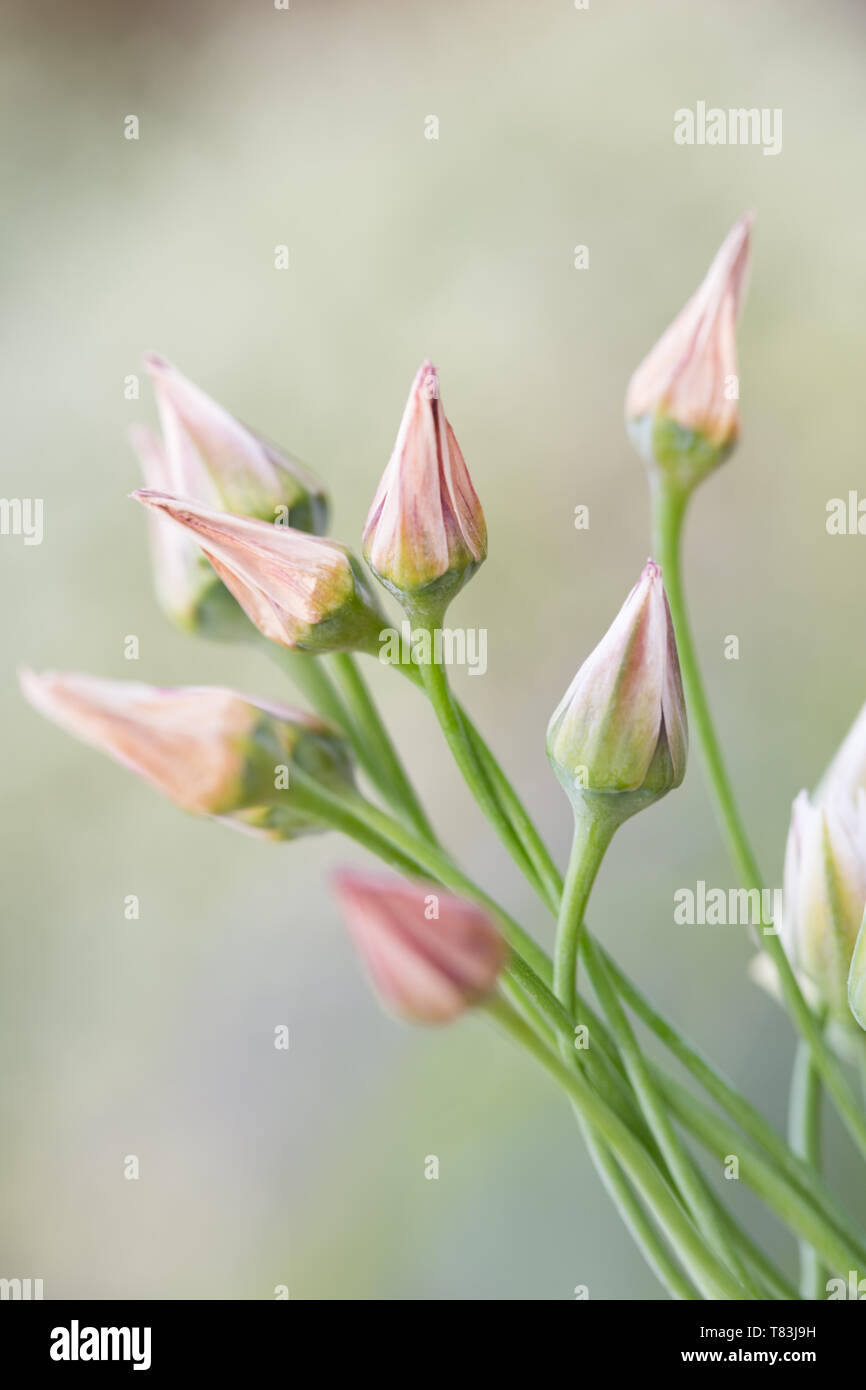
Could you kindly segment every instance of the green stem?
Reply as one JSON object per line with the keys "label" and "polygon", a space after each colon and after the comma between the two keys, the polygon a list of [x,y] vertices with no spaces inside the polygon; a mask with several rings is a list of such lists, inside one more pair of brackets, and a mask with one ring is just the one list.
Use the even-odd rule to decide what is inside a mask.
{"label": "green stem", "polygon": [[[763,891],[764,883],[736,803],[710,711],[688,620],[681,574],[680,547],[683,519],[689,494],[662,475],[654,474],[652,483],[651,503],[655,556],[661,566],[673,621],[691,726],[697,733],[731,857],[745,889]],[[766,948],[776,967],[787,1008],[801,1036],[808,1044],[816,1067],[860,1153],[866,1158],[866,1118],[835,1056],[825,1040],[821,1026],[807,1004],[783,946],[775,930],[765,934]]]}
{"label": "green stem", "polygon": [[292,794],[303,793],[304,801],[310,812],[326,823],[331,817],[336,828],[352,834],[351,827],[357,827],[391,845],[401,857],[404,864],[411,864],[411,875],[424,874],[438,880],[453,892],[477,902],[493,916],[512,949],[527,963],[540,986],[545,973],[550,977],[550,963],[542,949],[500,906],[459,870],[444,852],[428,842],[417,838],[393,818],[358,795],[331,793],[301,770],[292,770]]}
{"label": "green stem", "polygon": [[674,1130],[633,1031],[606,969],[602,955],[587,937],[584,952],[591,984],[606,1015],[642,1111],[669,1168],[676,1185],[699,1229],[709,1236],[718,1255],[728,1265],[750,1296],[760,1299],[762,1295],[729,1239],[690,1155]]}
{"label": "green stem", "polygon": [[583,1121],[577,1107],[572,1105],[592,1161],[601,1181],[624,1223],[649,1266],[668,1293],[673,1299],[693,1301],[698,1297],[692,1286],[670,1258],[666,1248],[638,1200],[614,1155],[594,1129]]}
{"label": "green stem", "polygon": [[717,1068],[696,1049],[685,1041],[671,1023],[653,1007],[638,988],[615,963],[610,954],[603,951],[605,963],[623,1000],[709,1094],[753,1141],[763,1148],[786,1178],[819,1209],[825,1220],[841,1234],[845,1234],[859,1250],[856,1261],[866,1269],[866,1235],[855,1228],[851,1218],[815,1170],[790,1148],[757,1108],[737,1091]]}
{"label": "green stem", "polygon": [[429,820],[413,788],[352,653],[334,653],[331,660],[347,706],[354,721],[377,768],[377,784],[386,793],[388,801],[401,809],[412,828],[422,837],[436,843],[436,837]]}
{"label": "green stem", "polygon": [[[821,1167],[821,1084],[808,1045],[801,1041],[796,1052],[792,1075],[789,1110],[789,1135],[791,1147],[819,1172]],[[826,1290],[827,1274],[813,1246],[802,1240],[799,1245],[800,1255],[800,1288],[803,1299],[822,1300]]]}
{"label": "green stem", "polygon": [[[724,1104],[734,1105],[738,1122],[747,1125],[758,1120],[759,1140],[764,1142],[773,1162],[769,1162],[752,1146],[753,1163],[746,1171],[746,1182],[758,1172],[758,1194],[798,1233],[812,1240],[818,1222],[823,1251],[847,1249],[848,1268],[865,1265],[847,1218],[812,1170],[796,1156],[746,1100],[713,1076],[712,1070],[644,1000],[607,954],[604,959],[625,998],[676,1054]],[[573,1048],[574,1020],[544,984],[552,977],[548,956],[492,899],[454,867],[446,855],[414,839],[399,823],[359,798],[359,804],[348,811],[339,799],[310,784],[320,803],[322,820],[327,820],[332,802],[348,819],[346,830],[351,835],[353,820],[364,833],[395,848],[410,867],[409,874],[426,874],[488,909],[517,953],[514,959],[521,987],[552,1029]],[[686,1130],[707,1144],[714,1157],[743,1150],[745,1138],[710,1111],[698,1122],[699,1104],[691,1110],[683,1103],[677,1113]],[[665,1095],[669,1078],[653,1067],[653,1076]],[[592,1037],[603,1037],[596,1022],[592,1022]],[[592,1017],[586,1003],[581,1004],[581,1016]],[[830,1215],[839,1209],[841,1220]],[[809,1219],[803,1213],[808,1209],[813,1212]]]}
{"label": "green stem", "polygon": [[731,1157],[738,1159],[739,1177],[801,1238],[812,1244],[835,1273],[844,1273],[859,1266],[855,1249],[845,1236],[829,1226],[810,1201],[779,1174],[776,1168],[750,1141],[733,1129],[679,1082],[652,1063],[653,1075],[674,1116],[696,1137],[720,1163]]}
{"label": "green stem", "polygon": [[577,995],[577,959],[584,912],[603,857],[617,827],[618,821],[605,812],[598,811],[593,803],[577,801],[574,807],[574,835],[566,878],[559,909],[554,957],[554,991],[570,1015],[574,1015]]}
{"label": "green stem", "polygon": [[327,672],[321,664],[321,658],[309,653],[297,650],[290,650],[274,642],[262,639],[264,647],[270,657],[277,663],[320,716],[348,735],[351,728],[351,721],[344,705]]}
{"label": "green stem", "polygon": [[[486,778],[465,730],[461,713],[452,695],[445,667],[431,657],[429,662],[420,662],[418,667],[427,694],[450,750],[464,779],[480,807],[522,873],[533,883],[534,877],[532,866],[518,838]],[[434,649],[431,630],[431,654]]]}
{"label": "green stem", "polygon": [[597,1131],[603,1140],[616,1154],[618,1161],[668,1236],[683,1264],[705,1297],[714,1300],[738,1300],[743,1292],[721,1263],[709,1252],[639,1142],[581,1076],[556,1058],[517,1014],[504,1001],[494,998],[486,1007],[501,1026],[541,1063],[568,1093],[585,1124]]}
{"label": "green stem", "polygon": [[[542,976],[551,977],[551,966],[546,956],[492,900],[448,862],[447,857],[427,846],[414,841],[400,825],[359,798],[359,805],[348,806],[299,774],[294,781],[295,795],[306,780],[305,794],[311,812],[318,814],[323,824],[332,824],[409,876],[427,875],[486,907],[500,924],[506,937],[526,949],[526,942],[534,948],[535,962]],[[558,1035],[572,1044],[574,1023],[543,981],[519,954],[514,954],[509,972],[521,992],[519,1001],[525,1009],[528,1003],[532,1020],[541,1019],[551,1045]],[[594,1047],[586,1069],[594,1084],[605,1084],[606,1094],[610,1094],[610,1076],[603,1073],[610,1066],[604,1048],[611,1049],[604,1025],[584,1001],[580,1013],[589,1020]],[[611,1095],[611,1102],[623,1123],[627,1124],[638,1142],[648,1141],[641,1132],[641,1121],[631,1119],[632,1104],[629,1096]],[[785,1281],[754,1246],[750,1252],[743,1244],[753,1261],[771,1271],[778,1287]],[[691,1117],[686,1112],[682,1122],[689,1130]],[[783,1182],[780,1186],[783,1202],[787,1194]]]}

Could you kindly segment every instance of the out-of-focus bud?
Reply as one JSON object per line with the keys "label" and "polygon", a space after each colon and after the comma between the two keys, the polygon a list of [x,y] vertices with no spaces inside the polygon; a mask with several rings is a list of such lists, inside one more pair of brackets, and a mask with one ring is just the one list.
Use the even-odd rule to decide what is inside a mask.
{"label": "out-of-focus bud", "polygon": [[487,534],[483,512],[452,429],[442,406],[436,369],[426,360],[414,380],[393,452],[373,500],[363,532],[363,554],[376,575],[414,617],[434,623],[440,620],[447,606],[487,556]]}
{"label": "out-of-focus bud", "polygon": [[659,567],[649,559],[640,578],[604,638],[585,661],[551,719],[547,735],[547,753],[557,777],[574,805],[589,800],[621,821],[681,784],[685,773],[688,743],[687,718],[673,627]]}
{"label": "out-of-focus bud", "polygon": [[[170,620],[183,631],[198,632],[222,639],[243,639],[249,635],[249,624],[234,598],[226,589],[192,537],[155,512],[150,514],[152,566],[158,602]],[[136,426],[130,432],[130,441],[138,457],[147,489],[172,492],[172,474],[166,449],[160,439],[144,427]],[[206,476],[204,482],[205,491],[211,492]]]}
{"label": "out-of-focus bud", "polygon": [[144,490],[131,495],[192,535],[224,584],[264,636],[288,648],[320,653],[342,650],[377,651],[384,620],[360,565],[343,545],[329,539],[308,535],[285,526],[210,510],[190,500]]}
{"label": "out-of-focus bud", "polygon": [[866,1031],[866,913],[863,918],[852,955],[848,979],[848,1000],[851,1013],[861,1029]]}
{"label": "out-of-focus bud", "polygon": [[153,380],[169,463],[169,476],[158,489],[191,498],[213,508],[252,516],[318,534],[327,530],[328,502],[321,484],[301,463],[279,451],[259,435],[244,426],[163,358],[149,353],[144,362]]}
{"label": "out-of-focus bud", "polygon": [[780,934],[792,967],[808,976],[826,1008],[837,1021],[849,1020],[847,988],[849,971],[866,904],[866,793],[860,792],[856,801],[833,797],[814,805],[804,790],[794,801],[786,851],[784,882],[784,911]]}
{"label": "out-of-focus bud", "polygon": [[449,1022],[491,993],[508,958],[508,948],[496,927],[480,907],[430,887],[417,887],[392,878],[345,870],[335,876],[335,892],[344,917],[373,984],[386,1010],[410,1021],[435,1024]]}
{"label": "out-of-focus bud", "polygon": [[735,224],[720,248],[701,285],[637,369],[629,382],[626,400],[626,418],[630,436],[652,471],[658,469],[685,492],[727,457],[736,442],[740,428],[736,336],[736,323],[744,293],[752,215],[748,213]]}
{"label": "out-of-focus bud", "polygon": [[303,796],[292,792],[292,769],[302,771],[332,791],[353,791],[352,767],[344,741],[324,724],[301,712],[224,689],[207,687],[159,688],[133,682],[118,682],[76,673],[37,673],[25,670],[20,676],[23,693],[35,708],[72,734],[132,769],[186,811],[227,819],[241,827],[283,839],[321,828],[303,812]]}
{"label": "out-of-focus bud", "polygon": [[815,800],[822,801],[829,798],[856,800],[860,790],[866,791],[866,705],[864,705],[831,762],[815,793]]}

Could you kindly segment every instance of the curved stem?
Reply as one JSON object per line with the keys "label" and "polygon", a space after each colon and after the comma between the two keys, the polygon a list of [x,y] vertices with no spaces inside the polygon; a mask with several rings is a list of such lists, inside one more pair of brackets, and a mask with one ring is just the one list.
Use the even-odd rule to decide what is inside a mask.
{"label": "curved stem", "polygon": [[431,661],[419,662],[421,678],[440,726],[457,765],[480,807],[518,867],[530,881],[534,883],[534,871],[518,837],[487,780],[466,733],[460,711],[453,697],[445,668],[432,657],[435,647],[431,634]]}
{"label": "curved stem", "polygon": [[614,1155],[594,1129],[583,1121],[577,1107],[573,1107],[592,1161],[603,1184],[627,1229],[659,1281],[673,1299],[695,1301],[698,1296],[689,1282],[669,1257],[667,1250],[638,1200]]}
{"label": "curved stem", "polygon": [[[359,798],[359,806],[345,806],[340,798],[324,792],[315,783],[299,774],[295,779],[295,795],[305,781],[304,796],[312,813],[316,813],[323,824],[332,824],[411,877],[427,875],[487,907],[498,919],[507,937],[532,941],[495,903],[448,863],[444,855],[412,840],[403,827]],[[543,1028],[550,1030],[549,1042],[559,1036],[571,1043],[575,1024],[541,979],[520,955],[514,955],[509,972],[530,1002],[533,1017],[544,1019]],[[802,1195],[785,1176],[776,1180],[772,1166],[763,1166],[764,1184],[759,1190],[773,1210],[786,1221],[792,1194],[802,1204]],[[697,1124],[687,1104],[681,1111],[681,1123],[717,1155],[720,1131],[729,1149],[743,1138],[712,1115],[715,1126],[708,1143],[706,1124]],[[596,1053],[608,1046],[606,1029],[586,1002],[581,1003],[581,1014],[589,1020]],[[535,947],[540,976],[551,977],[551,966],[543,950]],[[663,1086],[667,1079],[661,1070],[655,1067],[656,1084]],[[753,1261],[762,1259],[768,1268],[774,1268],[757,1250]],[[827,1239],[844,1241],[844,1236],[835,1231]],[[784,1279],[774,1270],[776,1285],[783,1285]],[[848,1258],[856,1263],[860,1257],[850,1253]],[[639,1144],[638,1129],[630,1126]],[[815,1227],[807,1227],[810,1237]]]}
{"label": "curved stem", "polygon": [[348,735],[351,727],[351,721],[347,711],[327,672],[321,664],[321,658],[310,653],[297,650],[290,650],[274,642],[262,639],[263,645],[269,656],[277,663],[320,716]]}
{"label": "curved stem", "polygon": [[815,1170],[790,1148],[757,1108],[737,1091],[719,1070],[695,1048],[686,1042],[668,1020],[658,1012],[603,948],[599,948],[623,1000],[719,1105],[723,1107],[739,1127],[770,1156],[781,1173],[818,1208],[824,1219],[859,1249],[856,1262],[866,1269],[866,1236],[855,1227],[851,1218]]}
{"label": "curved stem", "polygon": [[754,1283],[721,1221],[690,1155],[674,1130],[633,1031],[606,970],[603,958],[589,937],[585,944],[585,956],[591,984],[606,1015],[642,1111],[663,1155],[678,1189],[699,1228],[710,1237],[717,1254],[724,1260],[749,1296],[760,1299],[763,1295]]}
{"label": "curved stem", "polygon": [[[821,1084],[808,1045],[801,1041],[797,1048],[792,1075],[789,1109],[789,1136],[791,1147],[805,1159],[816,1171],[821,1172]],[[805,1300],[822,1300],[826,1290],[826,1272],[813,1246],[802,1240],[799,1244],[800,1256],[800,1291]]]}
{"label": "curved stem", "polygon": [[641,1145],[577,1071],[570,1070],[551,1053],[517,1014],[501,1000],[494,999],[487,1007],[499,1023],[548,1070],[570,1096],[584,1122],[600,1134],[664,1228],[684,1265],[705,1297],[714,1300],[738,1300],[743,1292],[721,1263],[709,1252]]}
{"label": "curved stem", "polygon": [[377,766],[377,784],[388,793],[388,800],[401,809],[408,822],[419,835],[436,843],[436,837],[429,820],[413,788],[352,653],[334,653],[331,659],[347,705],[356,726],[364,740],[370,756]]}
{"label": "curved stem", "polygon": [[574,835],[568,869],[559,909],[554,957],[554,992],[569,1013],[574,1016],[577,994],[577,958],[585,909],[603,857],[616,829],[618,822],[605,813],[596,810],[593,803],[578,801],[574,808]]}
{"label": "curved stem", "polygon": [[[763,891],[763,880],[738,809],[709,708],[686,611],[680,564],[680,539],[688,495],[662,475],[653,474],[651,494],[654,545],[663,576],[674,625],[690,721],[700,740],[711,787],[720,815],[729,851],[745,888]],[[771,930],[764,938],[766,949],[777,969],[785,1002],[799,1033],[807,1041],[816,1066],[852,1138],[862,1155],[866,1158],[866,1117],[804,996],[778,934]]]}

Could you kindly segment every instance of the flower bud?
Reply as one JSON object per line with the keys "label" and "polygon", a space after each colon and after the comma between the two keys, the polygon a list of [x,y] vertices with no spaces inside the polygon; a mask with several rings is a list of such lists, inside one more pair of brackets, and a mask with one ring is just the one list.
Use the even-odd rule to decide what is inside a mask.
{"label": "flower bud", "polygon": [[492,992],[508,957],[507,945],[490,919],[478,906],[431,888],[410,885],[394,878],[345,870],[335,876],[335,892],[345,920],[374,987],[386,1009],[410,1021],[435,1024],[449,1022]]}
{"label": "flower bud", "polygon": [[487,538],[485,520],[461,452],[442,407],[436,369],[426,360],[414,380],[393,452],[373,500],[363,532],[363,553],[377,577],[417,618],[438,621],[453,598],[487,556]]}
{"label": "flower bud", "polygon": [[707,473],[725,459],[736,442],[740,427],[736,343],[736,323],[744,292],[752,217],[749,213],[736,223],[720,248],[701,285],[637,369],[628,385],[625,416],[631,438],[651,469],[657,468],[687,492]]}
{"label": "flower bud", "polygon": [[784,911],[780,935],[793,968],[803,972],[813,983],[823,1003],[837,1020],[848,1019],[847,986],[852,957],[866,906],[866,793],[860,792],[855,802],[835,797],[813,804],[804,790],[794,801],[786,851],[784,881]]}
{"label": "flower bud", "polygon": [[640,578],[604,638],[585,661],[551,719],[547,736],[547,753],[558,778],[573,804],[590,799],[617,819],[625,819],[681,783],[685,773],[688,742],[686,711],[672,621],[659,567],[649,559]]}
{"label": "flower bud", "polygon": [[[151,552],[155,586],[160,606],[172,622],[183,631],[201,633],[223,639],[244,638],[249,632],[249,626],[245,616],[193,539],[156,512],[150,514]],[[161,440],[144,427],[135,426],[130,432],[130,441],[139,459],[147,488],[159,491],[172,491],[172,478],[168,455]],[[205,477],[205,491],[211,491]]]}
{"label": "flower bud", "polygon": [[213,508],[279,522],[300,530],[321,534],[327,529],[328,501],[319,482],[300,462],[277,451],[270,443],[240,423],[163,358],[151,353],[144,362],[153,380],[170,466],[169,478],[158,489],[194,499]]}
{"label": "flower bud", "polygon": [[816,799],[822,801],[829,798],[856,800],[860,790],[866,791],[866,705],[864,705],[832,760],[816,791]]}
{"label": "flower bud", "polygon": [[76,673],[58,674],[23,671],[20,678],[23,693],[36,709],[77,737],[109,755],[144,778],[186,811],[222,818],[277,838],[288,838],[320,827],[304,816],[302,800],[292,790],[292,768],[303,771],[334,792],[353,789],[351,764],[343,739],[310,715],[224,689],[207,687],[159,688],[133,682],[118,682]]}
{"label": "flower bud", "polygon": [[320,653],[341,650],[378,651],[379,634],[384,622],[361,568],[348,550],[337,542],[259,520],[213,511],[192,501],[157,492],[140,491],[131,495],[192,535],[222,581],[264,636],[288,648]]}

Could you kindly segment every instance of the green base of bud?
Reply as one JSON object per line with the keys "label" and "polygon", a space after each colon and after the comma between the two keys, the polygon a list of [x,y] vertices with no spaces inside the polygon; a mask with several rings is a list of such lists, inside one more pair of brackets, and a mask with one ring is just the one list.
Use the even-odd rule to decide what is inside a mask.
{"label": "green base of bud", "polygon": [[571,778],[566,770],[549,759],[556,776],[571,803],[575,816],[582,818],[589,815],[610,825],[614,830],[633,816],[646,809],[664,797],[671,788],[656,791],[643,788],[631,791],[593,789],[582,785]]}
{"label": "green base of bud", "polygon": [[440,626],[451,602],[479,568],[478,564],[470,563],[464,569],[448,571],[427,585],[410,589],[400,587],[374,570],[381,583],[396,598],[415,627],[432,629]]}
{"label": "green base of bud", "polygon": [[651,471],[658,470],[685,494],[689,493],[700,481],[727,459],[736,444],[736,437],[722,444],[715,444],[698,431],[683,428],[669,417],[657,413],[647,414],[627,422],[629,437]]}

